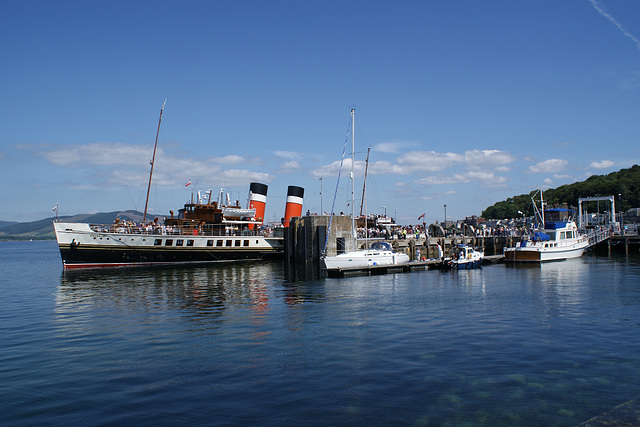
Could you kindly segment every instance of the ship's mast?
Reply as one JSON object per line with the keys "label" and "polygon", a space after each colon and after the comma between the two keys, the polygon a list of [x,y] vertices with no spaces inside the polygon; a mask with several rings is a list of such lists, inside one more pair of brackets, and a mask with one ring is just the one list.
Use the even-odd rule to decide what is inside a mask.
{"label": "ship's mast", "polygon": [[352,142],[351,165],[351,181],[352,185],[351,194],[351,211],[353,240],[352,249],[354,252],[356,248],[356,242],[357,234],[355,224],[355,173],[355,132],[355,109],[351,109],[352,125]]}
{"label": "ship's mast", "polygon": [[545,203],[543,199],[543,192],[541,187],[540,192],[541,211],[542,225],[544,230],[545,226],[545,214],[544,216],[545,209],[544,207]]}
{"label": "ship's mast", "polygon": [[151,183],[156,152],[160,127],[163,110],[166,103],[166,98],[162,107],[160,113],[158,126],[153,153],[152,159],[150,163],[150,175],[148,185],[148,189],[146,197],[145,207],[143,217],[143,224],[146,220],[146,217],[148,205],[150,191]]}

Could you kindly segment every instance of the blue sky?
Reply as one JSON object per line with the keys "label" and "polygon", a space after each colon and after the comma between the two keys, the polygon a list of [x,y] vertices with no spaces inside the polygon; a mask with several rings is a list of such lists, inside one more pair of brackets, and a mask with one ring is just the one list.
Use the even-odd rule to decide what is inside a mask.
{"label": "blue sky", "polygon": [[[267,220],[279,220],[283,214],[288,184],[305,187],[304,211],[330,211],[351,107],[356,107],[356,193],[360,197],[365,150],[370,147],[367,211],[395,215],[402,224],[415,223],[423,212],[428,223],[443,220],[446,203],[448,220],[478,214],[492,203],[541,187],[555,187],[640,163],[640,2],[635,0],[447,1],[109,1],[13,1],[0,2],[0,112],[1,220],[28,221],[50,217],[57,202],[62,215],[143,208],[151,158],[160,108],[166,97],[149,210],[163,215],[182,206],[193,191],[224,188],[236,199],[246,201],[249,181],[268,184]],[[336,211],[349,210],[350,182],[343,178],[336,200]]]}

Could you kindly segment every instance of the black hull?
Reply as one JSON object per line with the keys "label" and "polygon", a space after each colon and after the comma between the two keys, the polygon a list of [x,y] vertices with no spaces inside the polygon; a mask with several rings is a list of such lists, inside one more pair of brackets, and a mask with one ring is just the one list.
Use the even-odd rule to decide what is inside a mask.
{"label": "black hull", "polygon": [[61,247],[60,251],[63,262],[65,268],[90,268],[120,266],[141,265],[195,263],[206,263],[210,262],[271,259],[278,259],[283,257],[283,252],[276,250],[241,250],[227,249],[218,251],[209,249],[186,249],[175,250],[155,248],[146,249],[120,248],[115,249],[78,247],[66,248]]}

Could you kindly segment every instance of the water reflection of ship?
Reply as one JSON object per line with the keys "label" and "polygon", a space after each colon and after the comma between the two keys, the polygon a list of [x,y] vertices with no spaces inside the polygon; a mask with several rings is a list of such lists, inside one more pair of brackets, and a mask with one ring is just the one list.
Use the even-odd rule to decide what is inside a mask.
{"label": "water reflection of ship", "polygon": [[[182,266],[108,270],[101,269],[87,270],[65,270],[61,277],[56,299],[57,308],[74,307],[73,303],[86,302],[120,305],[152,310],[159,305],[170,309],[191,311],[196,314],[211,316],[221,315],[227,309],[234,306],[251,306],[257,309],[275,303],[273,290],[284,282],[282,263],[276,261],[259,263],[235,263],[230,265]],[[276,296],[281,298],[286,305],[294,305],[321,298],[313,288],[287,282],[283,293],[277,291]]]}
{"label": "water reflection of ship", "polygon": [[590,274],[589,259],[581,258],[575,258],[563,261],[533,264],[529,263],[506,263],[505,268],[520,272],[520,282],[528,284],[528,290],[539,295],[548,307],[557,306],[572,305],[590,294],[583,289],[589,282],[588,278]]}
{"label": "water reflection of ship", "polygon": [[312,282],[320,279],[326,276],[326,272],[322,269],[318,263],[310,262],[286,262],[284,265],[285,276],[288,282],[292,283],[301,282]]}

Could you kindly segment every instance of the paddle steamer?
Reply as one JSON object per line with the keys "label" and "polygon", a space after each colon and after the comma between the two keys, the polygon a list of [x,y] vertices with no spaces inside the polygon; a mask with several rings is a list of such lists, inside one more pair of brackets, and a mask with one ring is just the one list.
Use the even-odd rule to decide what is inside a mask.
{"label": "paddle steamer", "polygon": [[[170,215],[161,222],[157,217],[154,221],[147,221],[147,210],[161,120],[164,107],[163,103],[160,113],[148,184],[147,197],[142,223],[136,224],[129,221],[117,221],[113,224],[97,224],[54,222],[54,228],[64,268],[108,267],[184,263],[202,263],[235,260],[262,260],[282,257],[284,252],[283,225],[265,226],[263,222],[267,191],[267,185],[259,183],[250,183],[248,207],[242,208],[237,200],[233,205],[228,198],[224,204],[222,189],[216,201],[212,200],[210,189],[203,197],[198,191],[197,199],[193,196],[175,216],[171,210]],[[286,223],[292,216],[301,216],[303,188],[290,185],[285,214]]]}
{"label": "paddle steamer", "polygon": [[267,186],[259,183],[252,183],[249,198],[249,207],[243,209],[237,202],[232,205],[222,205],[220,198],[216,201],[196,199],[185,204],[176,217],[173,212],[163,221],[156,219],[152,222],[136,224],[129,221],[117,221],[113,224],[97,224],[54,222],[54,229],[65,269],[87,267],[109,267],[139,265],[182,263],[197,263],[236,260],[254,260],[280,258],[284,249],[282,226],[263,226],[264,204]]}

